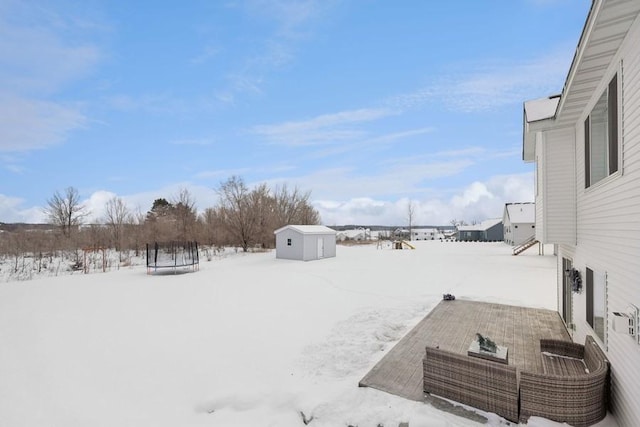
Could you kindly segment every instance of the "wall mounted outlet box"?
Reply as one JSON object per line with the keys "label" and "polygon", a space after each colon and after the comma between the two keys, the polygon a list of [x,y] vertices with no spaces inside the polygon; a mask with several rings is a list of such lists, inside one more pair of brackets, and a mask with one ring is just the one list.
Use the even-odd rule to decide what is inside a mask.
{"label": "wall mounted outlet box", "polygon": [[614,332],[627,335],[634,336],[636,335],[635,330],[635,324],[636,320],[634,315],[630,313],[620,312],[613,312],[612,321],[612,328]]}

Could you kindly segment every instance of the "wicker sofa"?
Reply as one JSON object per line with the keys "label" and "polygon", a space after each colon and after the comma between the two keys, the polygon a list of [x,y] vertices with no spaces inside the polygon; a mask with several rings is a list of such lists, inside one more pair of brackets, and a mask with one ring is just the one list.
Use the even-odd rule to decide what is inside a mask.
{"label": "wicker sofa", "polygon": [[603,419],[606,415],[608,400],[608,361],[592,337],[588,336],[584,345],[559,340],[540,340],[544,373],[521,372],[515,367],[435,348],[427,347],[423,363],[424,391],[487,411],[495,413],[511,421],[526,423],[530,416],[538,416],[561,422],[565,422],[575,427],[589,426]]}
{"label": "wicker sofa", "polygon": [[591,336],[587,336],[584,345],[568,342],[542,339],[540,344],[543,360],[544,374],[521,372],[520,379],[520,422],[526,422],[530,416],[538,416],[561,422],[565,422],[576,427],[589,426],[598,422],[606,416],[608,400],[608,386],[609,364],[604,354]]}
{"label": "wicker sofa", "polygon": [[440,349],[427,347],[425,356],[423,360],[424,376],[424,391],[475,407],[485,411],[495,413],[511,421],[518,422],[518,391],[517,368],[495,362],[463,355]]}

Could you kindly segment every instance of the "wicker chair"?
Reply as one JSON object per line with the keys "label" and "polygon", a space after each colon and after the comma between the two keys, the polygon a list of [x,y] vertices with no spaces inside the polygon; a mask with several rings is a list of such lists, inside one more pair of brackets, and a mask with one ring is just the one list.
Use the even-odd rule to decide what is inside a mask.
{"label": "wicker chair", "polygon": [[488,412],[493,412],[511,421],[518,422],[518,394],[517,371],[515,367],[495,362],[458,354],[435,348],[427,347],[425,358],[423,359],[424,387],[425,392],[446,398],[475,407]]}
{"label": "wicker chair", "polygon": [[[530,416],[539,416],[559,422],[565,422],[576,427],[587,427],[600,421],[607,415],[609,364],[604,354],[591,336],[587,336],[584,345],[561,341],[549,340],[541,340],[541,348],[545,373],[541,374],[528,372],[520,372],[520,422],[526,423]],[[562,357],[555,357],[549,354],[551,353]]]}

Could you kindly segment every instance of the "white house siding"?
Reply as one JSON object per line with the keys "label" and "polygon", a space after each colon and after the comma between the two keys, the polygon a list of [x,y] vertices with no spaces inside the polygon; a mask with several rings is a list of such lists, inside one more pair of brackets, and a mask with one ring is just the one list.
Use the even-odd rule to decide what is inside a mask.
{"label": "white house siding", "polygon": [[[304,234],[303,256],[303,260],[306,261],[332,257],[336,257],[336,251],[335,236],[318,234]],[[318,253],[318,240],[323,240],[323,246],[324,250],[322,255]]]}
{"label": "white house siding", "polygon": [[525,242],[535,235],[535,224],[529,223],[521,223],[519,224],[514,224],[512,229],[513,237],[513,244],[516,245],[521,244]]}
{"label": "white house siding", "polygon": [[[285,259],[303,259],[304,237],[301,233],[291,229],[285,229],[276,234],[276,258]],[[287,239],[291,239],[291,246],[287,246]]]}
{"label": "white house siding", "polygon": [[[288,225],[275,231],[276,239],[276,258],[299,260],[305,261],[331,257],[335,257],[336,253],[336,232],[328,227],[309,225]],[[319,254],[319,247],[323,247],[323,252]],[[291,245],[287,245],[289,238],[291,241]]]}
{"label": "white house siding", "polygon": [[544,201],[543,205],[545,222],[545,226],[543,231],[544,243],[561,243],[576,244],[576,211],[575,188],[575,135],[573,127],[559,130],[550,131],[545,134],[544,149],[544,182],[545,186],[543,192]]}
{"label": "white house siding", "polygon": [[544,243],[546,242],[545,237],[546,223],[544,213],[545,202],[544,191],[546,182],[543,163],[545,150],[544,139],[542,133],[537,133],[536,136],[535,152],[536,166],[536,194],[535,198],[536,210],[536,229],[535,231],[536,239]]}
{"label": "white house siding", "polygon": [[519,245],[525,242],[533,236],[535,236],[535,203],[506,203],[503,217],[503,221],[504,239],[505,243],[512,245]]}
{"label": "white house siding", "polygon": [[411,235],[411,240],[434,240],[438,238],[439,234],[438,229],[413,229]]}
{"label": "white house siding", "polygon": [[[603,339],[599,339],[586,320],[586,292],[572,294],[572,323],[576,326],[571,335],[576,342],[584,342],[585,335],[592,335],[602,345],[611,363],[611,409],[621,427],[640,426],[640,346],[637,339],[612,331],[612,312],[626,312],[630,303],[640,307],[640,50],[636,47],[640,36],[640,1],[594,0],[556,115],[550,120],[532,127],[526,122],[523,158],[530,161],[534,152],[537,163],[536,226],[538,235],[550,243],[558,243],[558,308],[562,311],[562,258],[568,258],[583,276],[583,289],[586,285],[586,269],[590,268],[596,274],[606,275],[606,290],[604,298],[606,325]],[[585,188],[584,122],[616,72],[618,75],[620,157],[617,172]],[[573,170],[574,193],[564,201],[575,200],[575,214],[561,213],[563,184],[571,181],[561,172]],[[575,241],[561,226],[565,220],[570,225],[569,214],[575,217]],[[533,130],[542,130],[544,134],[532,139]],[[535,140],[535,152],[529,146]]]}
{"label": "white house siding", "polygon": [[[640,305],[640,76],[640,51],[629,43],[629,39],[640,40],[640,26],[637,19],[618,56],[614,60],[576,126],[576,146],[575,157],[578,161],[576,181],[577,189],[577,243],[573,256],[574,267],[580,270],[584,276],[587,267],[607,275],[606,302],[606,316],[609,320],[603,344],[611,363],[611,375],[612,410],[621,426],[640,426],[640,406],[637,401],[640,394],[640,347],[635,339],[613,332],[611,325],[612,312],[625,311],[629,303]],[[623,139],[622,158],[618,172],[585,189],[584,140],[584,120],[616,70],[621,84],[622,103],[618,107],[623,122],[619,132]],[[574,295],[573,305],[576,328],[573,338],[580,343],[588,333],[598,339],[586,321],[586,297],[584,293]],[[619,68],[621,59],[624,63],[624,69]]]}
{"label": "white house siding", "polygon": [[504,230],[505,242],[513,246],[520,245],[528,240],[535,235],[535,223],[510,222],[510,219],[506,219],[504,226]]}

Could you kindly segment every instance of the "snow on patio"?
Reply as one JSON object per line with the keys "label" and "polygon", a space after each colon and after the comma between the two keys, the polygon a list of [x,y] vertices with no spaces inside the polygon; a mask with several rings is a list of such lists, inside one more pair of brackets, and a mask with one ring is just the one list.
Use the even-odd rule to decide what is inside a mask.
{"label": "snow on patio", "polygon": [[[243,254],[201,264],[199,273],[148,276],[143,266],[107,273],[53,277],[0,285],[0,426],[303,426],[303,416],[314,426],[396,426],[403,420],[412,426],[475,426],[475,422],[375,390],[358,388],[358,381],[390,348],[440,301],[443,293],[454,293],[457,298],[556,309],[555,258],[532,250],[514,258],[510,247],[501,243],[451,243],[428,241],[416,243],[417,250],[376,249],[376,245],[337,248],[337,257],[313,262],[275,260],[275,253]],[[529,426],[555,425],[542,419],[531,419]],[[499,425],[505,421],[489,414],[489,425]],[[601,425],[615,425],[608,419]]]}

